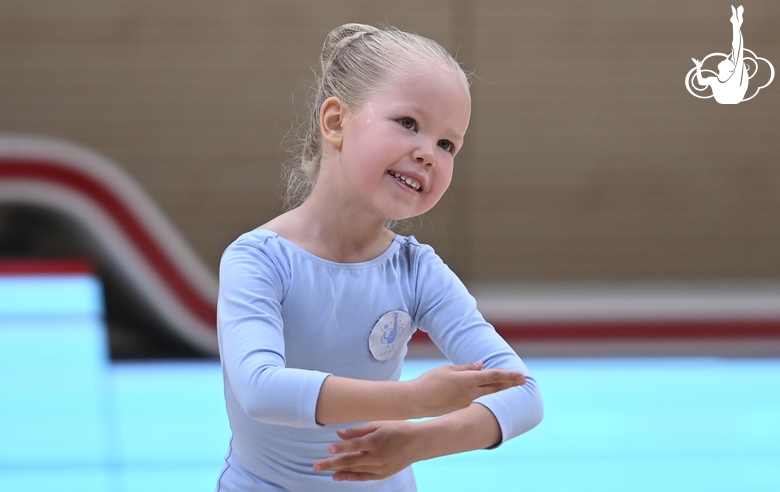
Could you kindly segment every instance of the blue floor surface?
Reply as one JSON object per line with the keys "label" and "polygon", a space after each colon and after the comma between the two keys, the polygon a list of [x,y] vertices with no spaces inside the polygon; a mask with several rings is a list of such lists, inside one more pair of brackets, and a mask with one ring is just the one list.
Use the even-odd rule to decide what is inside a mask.
{"label": "blue floor surface", "polygon": [[[212,362],[109,362],[98,283],[89,277],[74,277],[64,284],[40,278],[23,285],[0,277],[0,491],[196,492],[213,490],[229,440],[219,364]],[[526,361],[540,383],[546,407],[545,419],[538,428],[492,451],[478,451],[418,463],[414,466],[420,491],[627,491],[724,491],[780,492],[780,359],[658,359],[532,359]],[[409,360],[402,377],[413,378],[445,360]],[[39,302],[42,291],[54,301],[43,308]]]}

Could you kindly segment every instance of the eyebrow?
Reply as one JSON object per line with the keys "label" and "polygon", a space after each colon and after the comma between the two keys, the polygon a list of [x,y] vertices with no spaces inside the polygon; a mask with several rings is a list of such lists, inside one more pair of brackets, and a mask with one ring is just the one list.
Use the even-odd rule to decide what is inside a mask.
{"label": "eyebrow", "polygon": [[[407,108],[412,111],[414,111],[425,117],[429,118],[432,117],[431,113],[425,110],[410,106],[406,104],[402,104],[398,107]],[[458,132],[451,126],[447,126],[446,131],[454,136],[450,138],[454,140],[464,140],[465,136],[465,132],[462,134]]]}

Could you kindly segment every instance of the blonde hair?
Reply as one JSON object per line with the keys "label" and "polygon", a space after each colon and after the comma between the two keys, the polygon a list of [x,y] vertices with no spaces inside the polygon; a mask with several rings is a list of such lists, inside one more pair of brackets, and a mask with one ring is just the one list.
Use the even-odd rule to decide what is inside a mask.
{"label": "blonde hair", "polygon": [[339,26],[329,33],[323,45],[320,59],[321,71],[314,85],[308,109],[308,121],[304,125],[296,156],[288,164],[285,174],[287,189],[285,199],[285,208],[292,208],[303,202],[310,194],[318,177],[321,155],[320,108],[328,97],[338,97],[348,109],[354,111],[363,106],[369,97],[381,90],[395,78],[400,76],[412,63],[439,62],[462,76],[465,86],[469,85],[468,77],[454,57],[435,41],[413,33],[402,31],[392,27],[374,27],[367,25],[350,23]]}

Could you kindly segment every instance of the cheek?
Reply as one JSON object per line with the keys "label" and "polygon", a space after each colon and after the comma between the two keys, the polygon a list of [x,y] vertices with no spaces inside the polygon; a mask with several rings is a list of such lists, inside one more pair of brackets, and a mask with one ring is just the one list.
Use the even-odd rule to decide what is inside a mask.
{"label": "cheek", "polygon": [[446,191],[450,185],[453,177],[453,165],[451,162],[441,166],[437,170],[436,183],[436,187],[435,192],[438,196],[442,196]]}

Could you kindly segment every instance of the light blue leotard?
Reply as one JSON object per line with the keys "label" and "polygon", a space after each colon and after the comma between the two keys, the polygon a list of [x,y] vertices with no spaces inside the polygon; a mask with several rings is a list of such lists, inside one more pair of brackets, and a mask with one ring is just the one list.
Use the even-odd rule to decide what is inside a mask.
{"label": "light blue leotard", "polygon": [[[217,491],[414,491],[415,487],[411,467],[383,481],[355,482],[334,482],[328,473],[313,473],[313,463],[329,456],[327,446],[340,440],[335,432],[346,424],[320,426],[315,423],[315,409],[321,385],[328,374],[371,380],[399,380],[407,342],[414,329],[423,329],[455,365],[481,360],[488,369],[497,367],[522,371],[528,379],[526,384],[476,400],[489,408],[498,420],[504,441],[533,428],[542,418],[542,406],[537,384],[522,361],[477,311],[476,303],[462,284],[429,246],[418,243],[413,237],[397,236],[389,248],[376,259],[360,263],[337,263],[314,256],[271,231],[259,229],[243,235],[226,249],[220,267],[220,288],[218,304],[218,330],[227,408],[232,434],[229,451],[217,487]],[[374,328],[386,331],[375,336],[373,351],[368,342]],[[378,322],[388,313],[394,322]]]}

